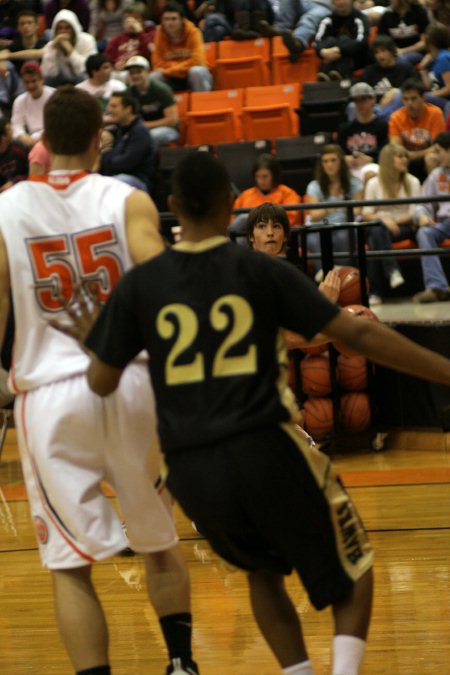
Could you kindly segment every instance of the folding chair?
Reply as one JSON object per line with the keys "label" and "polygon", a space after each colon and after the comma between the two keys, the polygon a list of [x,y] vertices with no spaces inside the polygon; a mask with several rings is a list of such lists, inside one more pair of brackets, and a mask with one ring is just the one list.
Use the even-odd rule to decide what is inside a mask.
{"label": "folding chair", "polygon": [[319,70],[321,62],[314,49],[307,49],[303,51],[299,59],[296,63],[292,63],[289,59],[289,52],[283,43],[282,37],[274,37],[272,41],[272,80],[273,84],[298,83],[302,84],[306,82],[315,82],[317,78],[317,74]]}
{"label": "folding chair", "polygon": [[314,171],[316,160],[319,155],[321,147],[325,144],[331,142],[331,134],[327,133],[317,133],[319,134],[308,136],[301,136],[294,138],[280,138],[275,140],[275,155],[280,164],[281,170],[282,182],[295,190],[299,195],[304,195],[308,184],[313,178]]}
{"label": "folding chair", "polygon": [[219,42],[217,48],[218,52],[214,72],[214,77],[216,89],[222,89],[252,86],[263,86],[269,84],[270,39],[262,38],[241,41],[227,40]]}

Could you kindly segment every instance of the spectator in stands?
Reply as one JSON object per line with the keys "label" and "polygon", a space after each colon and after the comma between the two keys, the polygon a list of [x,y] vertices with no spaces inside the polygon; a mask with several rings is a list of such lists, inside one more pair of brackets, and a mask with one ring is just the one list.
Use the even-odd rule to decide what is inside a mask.
{"label": "spectator in stands", "polygon": [[374,107],[376,99],[374,90],[368,83],[360,82],[353,85],[350,89],[350,96],[355,105],[356,113],[356,119],[352,121],[343,123],[338,130],[337,142],[346,154],[346,160],[353,175],[359,178],[364,182],[372,175],[376,174],[378,169],[377,164],[380,150],[388,141],[388,127],[386,122],[375,114]]}
{"label": "spectator in stands", "polygon": [[52,86],[58,86],[62,84],[75,84],[83,80],[86,71],[85,66],[87,57],[97,52],[95,40],[91,35],[83,31],[76,15],[72,11],[63,9],[55,15],[52,26],[52,39],[43,47],[42,69],[46,83]]}
{"label": "spectator in stands", "polygon": [[372,24],[378,24],[381,17],[387,9],[390,3],[390,0],[354,0],[354,7],[361,11],[365,14]]}
{"label": "spectator in stands", "polygon": [[41,175],[49,172],[50,170],[51,158],[50,153],[42,140],[39,140],[31,149],[28,156],[29,176]]}
{"label": "spectator in stands", "polygon": [[46,27],[48,28],[52,28],[55,16],[63,9],[72,11],[76,16],[81,26],[83,31],[88,31],[89,27],[89,11],[88,0],[49,0],[44,3],[44,12]]}
{"label": "spectator in stands", "polygon": [[438,107],[426,102],[424,96],[426,87],[418,80],[411,79],[405,81],[401,87],[403,107],[392,114],[389,123],[389,142],[401,145],[409,151],[410,160],[410,171],[423,182],[428,172],[433,166],[434,156],[433,158],[432,139],[444,129],[445,124],[442,110]]}
{"label": "spectator in stands", "polygon": [[[419,227],[416,237],[420,248],[427,249],[437,248],[444,239],[450,238],[450,201],[442,202],[417,205],[414,213],[415,221]],[[450,192],[450,132],[442,132],[434,139],[439,165],[432,172],[426,180],[423,187],[423,196],[430,197],[448,196]],[[421,261],[425,290],[416,294],[413,298],[415,302],[426,303],[446,300],[450,299],[448,281],[443,269],[439,256],[422,256]]]}
{"label": "spectator in stands", "polygon": [[45,104],[49,98],[54,94],[55,89],[44,84],[41,68],[38,63],[32,61],[24,64],[21,69],[21,75],[23,84],[26,91],[15,99],[13,104],[11,120],[12,126],[13,138],[19,141],[28,147],[32,147],[41,137],[43,129],[43,112]]}
{"label": "spectator in stands", "polygon": [[152,140],[145,126],[137,113],[138,105],[134,98],[126,91],[112,93],[108,106],[110,118],[116,126],[112,131],[104,130],[102,136],[99,170],[102,174],[112,176],[132,186],[145,191],[150,191],[152,184],[155,157]]}
{"label": "spectator in stands", "polygon": [[[29,9],[24,9],[17,14],[17,29],[19,36],[15,38],[9,47],[9,51],[13,53],[25,50],[34,49],[42,49],[45,45],[47,41],[44,37],[39,37],[38,32],[38,17],[36,13]],[[14,64],[18,73],[28,57],[24,59],[14,59]]]}
{"label": "spectator in stands", "polygon": [[126,87],[125,83],[111,77],[112,71],[112,65],[108,58],[103,54],[92,54],[86,61],[86,70],[88,75],[87,79],[76,85],[76,87],[84,90],[96,97],[99,101],[103,111],[105,111],[112,93],[118,91],[124,91]]}
{"label": "spectator in stands", "polygon": [[104,50],[108,42],[117,36],[122,32],[124,0],[94,0],[90,4],[90,20],[89,31],[96,39],[100,49]]}
{"label": "spectator in stands", "polygon": [[218,42],[233,34],[234,16],[233,0],[206,0],[200,3],[198,7],[195,11],[198,19],[198,26],[201,30],[205,42]]}
{"label": "spectator in stands", "polygon": [[[252,208],[265,203],[271,203],[284,206],[297,204],[301,203],[301,197],[291,188],[281,183],[281,172],[279,162],[270,154],[263,153],[257,158],[253,168],[253,175],[255,186],[243,191],[234,202],[234,208]],[[229,233],[241,236],[246,235],[247,214],[240,214],[235,217],[229,227]],[[288,211],[288,220],[292,226],[300,225],[301,221],[300,211]],[[239,244],[242,241],[238,238]]]}
{"label": "spectator in stands", "polygon": [[202,36],[200,31],[194,24],[183,17],[182,7],[177,3],[172,1],[165,4],[161,20],[161,25],[157,28],[152,56],[153,69],[149,76],[167,83],[174,91],[188,89],[195,91],[208,91],[212,89],[212,78],[206,63]]}
{"label": "spectator in stands", "polygon": [[120,72],[125,76],[126,72],[124,71],[126,62],[133,56],[138,55],[143,57],[150,61],[150,49],[154,36],[154,29],[148,31],[144,30],[144,19],[146,8],[142,2],[135,2],[123,8],[123,25],[124,31],[111,40],[105,49],[104,53],[110,60],[115,71]]}
{"label": "spectator in stands", "polygon": [[17,16],[19,11],[23,9],[22,3],[18,0],[0,0],[0,49],[10,46],[12,40],[17,36],[16,24],[17,26]]}
{"label": "spectator in stands", "polygon": [[28,163],[27,159],[28,149],[17,141],[13,141],[10,121],[3,119],[0,122],[0,193],[11,187],[16,183],[27,178],[28,174]]}
{"label": "spectator in stands", "polygon": [[[308,218],[309,224],[335,224],[347,222],[347,214],[345,209],[332,207],[333,202],[344,200],[361,199],[363,192],[363,186],[360,180],[352,175],[346,161],[344,152],[339,145],[329,144],[322,147],[316,166],[316,179],[308,184],[306,192],[308,203],[314,203],[323,202],[331,204],[323,208],[311,210]],[[345,230],[336,230],[332,236],[333,252],[349,251],[349,232]],[[321,252],[320,233],[313,233],[307,236],[307,248],[313,252]],[[320,269],[320,261],[315,261],[316,269]],[[336,264],[349,264],[340,260]]]}
{"label": "spectator in stands", "polygon": [[450,4],[449,0],[425,0],[425,6],[427,10],[428,16],[430,23],[440,23],[449,27],[450,23]]}
{"label": "spectator in stands", "polygon": [[430,62],[428,67],[422,63],[420,68],[420,72],[423,81],[427,89],[432,91],[434,96],[443,98],[450,102],[450,34],[449,27],[441,24],[434,24],[428,26],[426,33],[426,42],[429,53]]}
{"label": "spectator in stands", "polygon": [[382,16],[378,25],[378,34],[388,34],[394,41],[397,46],[400,61],[406,61],[412,64],[418,64],[422,59],[425,52],[425,32],[429,22],[426,10],[418,0],[392,0],[389,8]]}
{"label": "spectator in stands", "polygon": [[24,90],[22,82],[13,64],[9,61],[0,58],[0,118],[5,117],[9,118],[11,113],[12,106],[14,101]]}
{"label": "spectator in stands", "polygon": [[316,51],[322,61],[317,79],[321,81],[338,80],[351,77],[356,65],[360,66],[366,64],[369,58],[369,49],[368,42],[370,31],[370,23],[366,16],[361,12],[353,7],[353,0],[333,0],[333,11],[332,15],[323,19],[319,25],[315,40]]}
{"label": "spectator in stands", "polygon": [[377,99],[377,113],[387,120],[392,112],[402,106],[400,86],[407,79],[414,78],[421,79],[418,71],[408,62],[399,62],[397,55],[397,46],[391,37],[387,35],[377,35],[372,44],[372,51],[375,62],[367,66],[357,81],[369,83],[374,88]]}
{"label": "spectator in stands", "polygon": [[[400,199],[421,196],[421,186],[419,180],[408,172],[409,153],[401,146],[393,144],[388,144],[381,150],[379,165],[379,172],[377,176],[370,179],[365,187],[364,198],[370,200]],[[381,221],[382,225],[375,227],[370,227],[367,234],[367,239],[370,249],[377,250],[390,250],[392,242],[408,239],[415,239],[415,228],[413,224],[414,205],[385,205],[381,204],[377,206],[365,206],[362,211],[364,220],[368,221],[377,219]],[[368,260],[368,271],[371,294],[369,300],[371,304],[381,304],[386,282],[392,290],[404,284],[404,280],[396,260],[392,257],[381,260]]]}
{"label": "spectator in stands", "polygon": [[179,123],[178,108],[171,89],[168,85],[155,79],[149,78],[149,62],[141,56],[133,56],[126,64],[125,68],[129,72],[130,92],[133,97],[139,103],[138,111],[153,140],[155,154],[160,146],[178,140],[179,136],[178,127]]}
{"label": "spectator in stands", "polygon": [[301,53],[314,38],[321,20],[331,15],[333,7],[333,0],[280,0],[277,14],[273,26],[263,20],[259,24],[259,32],[269,37],[281,35],[284,43],[290,53],[291,62],[297,62]]}

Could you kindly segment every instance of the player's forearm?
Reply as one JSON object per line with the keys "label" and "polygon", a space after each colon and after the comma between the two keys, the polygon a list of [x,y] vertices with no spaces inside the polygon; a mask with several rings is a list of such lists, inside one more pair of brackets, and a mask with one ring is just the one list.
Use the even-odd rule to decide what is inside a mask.
{"label": "player's forearm", "polygon": [[103,362],[92,352],[90,352],[91,362],[87,374],[88,383],[91,390],[98,395],[102,397],[105,397],[112,393],[118,387],[121,375],[123,371],[109,366]]}
{"label": "player's forearm", "polygon": [[[349,347],[361,353],[374,362],[407,374],[450,386],[450,360],[413,342],[395,331],[380,323],[362,319],[355,319],[348,317],[353,322],[350,330],[345,329],[346,334],[341,336]],[[329,324],[340,321],[341,314]]]}

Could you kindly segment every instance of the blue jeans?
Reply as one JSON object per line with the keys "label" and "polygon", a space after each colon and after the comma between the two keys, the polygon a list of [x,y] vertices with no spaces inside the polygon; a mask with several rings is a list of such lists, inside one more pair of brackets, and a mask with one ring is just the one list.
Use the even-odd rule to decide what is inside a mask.
{"label": "blue jeans", "polygon": [[153,141],[154,151],[156,153],[162,145],[169,144],[167,143],[178,141],[179,137],[179,132],[176,128],[167,126],[161,126],[159,127],[155,127],[149,130],[150,135]]}
{"label": "blue jeans", "polygon": [[147,185],[141,180],[135,176],[128,174],[123,173],[112,176],[115,178],[133,187],[145,191],[143,192],[148,192]]}
{"label": "blue jeans", "polygon": [[[422,256],[421,263],[424,282],[424,287],[438,290],[447,291],[449,286],[447,278],[444,272],[440,257],[438,256]],[[443,240],[450,237],[450,219],[432,226],[422,227],[418,229],[416,237],[419,247],[425,249],[430,249],[437,248]]]}
{"label": "blue jeans", "polygon": [[309,0],[281,0],[280,5],[279,14],[273,26],[278,29],[293,29],[293,35],[300,40],[307,47],[311,39],[315,37],[320,22],[325,18],[331,15],[332,11],[330,7],[325,6]]}
{"label": "blue jeans", "polygon": [[150,77],[157,79],[167,84],[175,90],[188,89],[192,91],[212,91],[213,82],[211,74],[209,70],[206,66],[192,66],[189,70],[186,78],[177,78],[164,76],[162,72],[158,71],[154,71],[150,73]]}

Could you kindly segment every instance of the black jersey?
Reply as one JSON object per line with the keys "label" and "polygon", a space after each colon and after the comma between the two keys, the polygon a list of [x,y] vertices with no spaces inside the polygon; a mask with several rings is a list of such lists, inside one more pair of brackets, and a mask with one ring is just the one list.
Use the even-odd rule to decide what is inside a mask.
{"label": "black jersey", "polygon": [[144,348],[150,354],[149,367],[156,398],[160,438],[164,453],[212,442],[247,430],[263,427],[292,419],[295,413],[292,394],[286,385],[285,368],[280,365],[278,348],[285,345],[279,328],[286,328],[311,338],[335,317],[339,310],[322,295],[308,278],[288,263],[235,246],[222,236],[196,243],[182,242],[154,259],[135,268],[121,279],[85,343],[107,364],[121,369]]}

